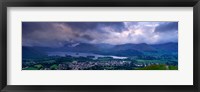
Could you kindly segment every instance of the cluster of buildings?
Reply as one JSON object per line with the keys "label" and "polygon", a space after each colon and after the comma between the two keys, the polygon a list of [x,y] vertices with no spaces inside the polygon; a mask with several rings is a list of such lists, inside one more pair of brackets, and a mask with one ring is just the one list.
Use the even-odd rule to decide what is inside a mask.
{"label": "cluster of buildings", "polygon": [[58,65],[58,70],[81,70],[88,69],[92,67],[98,66],[99,67],[116,67],[120,66],[131,67],[140,68],[138,67],[143,67],[151,65],[157,65],[160,63],[140,63],[129,61],[108,61],[92,62],[93,61],[82,62],[72,61],[74,62],[63,63]]}
{"label": "cluster of buildings", "polygon": [[126,64],[130,64],[130,62],[126,61],[108,61],[94,62],[90,61],[84,62],[80,62],[74,61],[70,63],[66,63],[60,64],[58,66],[60,71],[61,70],[70,70],[68,69],[73,70],[82,70],[90,68],[96,66],[105,67],[108,66],[106,67],[113,66],[111,67],[118,66],[124,66]]}

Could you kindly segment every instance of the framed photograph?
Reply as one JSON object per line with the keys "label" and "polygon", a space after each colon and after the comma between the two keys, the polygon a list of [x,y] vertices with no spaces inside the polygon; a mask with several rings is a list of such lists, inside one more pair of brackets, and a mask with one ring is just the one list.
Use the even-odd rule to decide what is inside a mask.
{"label": "framed photograph", "polygon": [[1,18],[0,22],[1,26],[1,42],[0,71],[1,75],[0,86],[2,92],[14,92],[51,91],[72,91],[76,92],[81,91],[120,91],[151,92],[171,92],[199,92],[199,38],[199,17],[200,5],[199,0],[114,0],[116,1],[108,0],[95,1],[89,0],[49,0],[45,1],[37,0],[33,1],[23,0],[8,0],[6,1],[1,1]]}

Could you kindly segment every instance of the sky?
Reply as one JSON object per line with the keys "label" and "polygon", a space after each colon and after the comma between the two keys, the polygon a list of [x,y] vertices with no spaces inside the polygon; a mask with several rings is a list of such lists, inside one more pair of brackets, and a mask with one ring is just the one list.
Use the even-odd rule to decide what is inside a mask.
{"label": "sky", "polygon": [[74,44],[85,43],[96,44],[100,44],[102,43],[115,45],[131,43],[134,44],[144,43],[149,44],[159,44],[171,42],[178,42],[178,22],[22,22],[22,42],[23,46],[31,46],[52,47],[61,47],[66,45],[67,44]]}

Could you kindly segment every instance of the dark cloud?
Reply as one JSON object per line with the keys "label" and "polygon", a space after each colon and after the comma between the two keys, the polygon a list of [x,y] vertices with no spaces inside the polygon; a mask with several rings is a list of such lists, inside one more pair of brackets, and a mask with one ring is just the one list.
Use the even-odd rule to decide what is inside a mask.
{"label": "dark cloud", "polygon": [[42,31],[51,30],[52,28],[52,23],[48,22],[22,22],[22,30],[23,34],[27,34],[28,33],[29,34],[31,32],[38,31],[38,30]]}
{"label": "dark cloud", "polygon": [[68,22],[66,23],[62,23],[64,24],[71,27],[72,29],[82,31],[86,31],[90,30],[91,31],[95,30],[102,31],[98,28],[107,27],[111,27],[116,31],[123,31],[125,28],[125,26],[123,22]]}
{"label": "dark cloud", "polygon": [[82,38],[83,38],[90,41],[96,39],[92,37],[93,36],[87,35],[83,35]]}
{"label": "dark cloud", "polygon": [[[51,43],[52,45],[55,41],[55,44],[57,44],[58,40],[61,44],[64,40],[64,42],[76,42],[80,41],[85,42],[89,42],[94,40],[98,38],[99,40],[102,34],[109,34],[102,28],[108,27],[112,29],[111,31],[121,32],[122,31],[126,28],[123,22],[22,22],[22,30],[23,44],[25,44],[33,42],[34,44],[37,43],[43,44],[47,43]],[[101,35],[97,35],[100,34],[101,34]],[[95,33],[97,34],[94,34]]]}
{"label": "dark cloud", "polygon": [[41,29],[40,27],[42,26],[38,24],[40,23],[28,22],[22,22],[22,32],[24,35],[33,31],[33,30],[37,30],[38,28]]}
{"label": "dark cloud", "polygon": [[161,23],[160,25],[155,28],[155,32],[163,32],[174,31],[178,31],[178,22],[164,22],[166,23]]}
{"label": "dark cloud", "polygon": [[[178,29],[178,23],[176,22],[22,22],[22,40],[23,46],[39,46],[58,47],[66,45],[64,44],[77,43],[91,43],[95,44],[102,43],[115,44],[136,43],[145,43],[152,44],[164,42],[171,42],[178,41],[177,33],[173,31]],[[164,32],[168,32],[167,34]]]}

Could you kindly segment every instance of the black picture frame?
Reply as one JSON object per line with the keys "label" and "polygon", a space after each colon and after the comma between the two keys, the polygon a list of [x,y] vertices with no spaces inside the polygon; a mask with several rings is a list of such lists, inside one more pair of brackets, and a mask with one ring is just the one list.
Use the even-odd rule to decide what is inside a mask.
{"label": "black picture frame", "polygon": [[[87,92],[89,91],[94,92],[94,91],[98,92],[103,91],[108,92],[163,92],[200,92],[200,84],[199,86],[200,81],[199,79],[200,75],[199,70],[200,72],[199,63],[199,49],[200,23],[200,0],[95,0],[42,0],[3,0],[1,1],[0,2],[0,16],[1,14],[0,21],[0,75],[0,90],[3,92],[54,92],[52,91],[59,92],[69,91],[74,92]],[[40,85],[20,85],[22,86],[16,85],[7,85],[7,7],[70,7],[89,7],[87,6],[95,7],[193,7],[193,40],[194,59],[193,70],[194,70],[193,81],[194,85],[160,85],[132,85],[134,86],[128,85],[108,85],[110,86],[102,85],[89,85],[85,86],[81,85],[76,86],[70,85],[63,86],[55,85],[50,86],[46,85],[38,86]]]}

